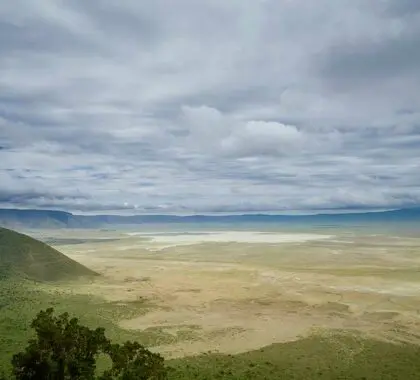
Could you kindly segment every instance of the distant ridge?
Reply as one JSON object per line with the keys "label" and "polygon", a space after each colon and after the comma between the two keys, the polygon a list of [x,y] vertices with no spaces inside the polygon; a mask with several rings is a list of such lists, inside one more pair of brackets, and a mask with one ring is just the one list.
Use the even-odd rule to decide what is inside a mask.
{"label": "distant ridge", "polygon": [[66,256],[48,245],[26,235],[4,228],[0,228],[0,278],[29,279],[42,282],[66,280],[87,276],[94,276],[98,274]]}
{"label": "distant ridge", "polygon": [[395,210],[372,212],[344,213],[305,215],[280,215],[258,214],[226,215],[193,215],[187,216],[165,215],[137,215],[131,216],[109,215],[77,215],[62,211],[42,210],[0,209],[0,226],[15,228],[103,228],[111,226],[148,224],[198,223],[324,223],[338,223],[403,222],[420,221],[420,207]]}
{"label": "distant ridge", "polygon": [[20,226],[32,228],[46,228],[50,227],[53,228],[66,227],[74,216],[70,213],[52,210],[34,210],[12,209],[0,209],[0,226],[7,227],[11,227]]}

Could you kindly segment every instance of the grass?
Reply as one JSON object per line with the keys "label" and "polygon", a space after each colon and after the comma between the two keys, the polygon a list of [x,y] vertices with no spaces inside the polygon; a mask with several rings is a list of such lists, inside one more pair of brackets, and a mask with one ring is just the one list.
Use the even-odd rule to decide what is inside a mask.
{"label": "grass", "polygon": [[73,260],[48,245],[28,236],[8,229],[0,228],[0,278],[24,278],[39,281],[57,281],[86,276],[93,276],[98,274]]}
{"label": "grass", "polygon": [[[167,361],[171,369],[169,380],[185,380],[196,379],[200,380],[221,379],[231,380],[260,379],[373,379],[396,379],[407,380],[420,378],[420,346],[413,344],[397,344],[369,339],[353,334],[318,332],[316,335],[293,342],[272,345],[262,349],[236,355],[226,355],[211,353],[193,357]],[[53,290],[58,288],[51,286],[48,292],[47,285],[40,285],[30,282],[3,280],[0,284],[0,371],[8,369],[11,356],[22,349],[33,333],[29,328],[30,322],[39,310],[52,306],[59,313],[67,311],[72,315],[78,316],[82,323],[92,327],[101,326],[105,327],[108,336],[115,341],[136,340],[149,347],[181,340],[192,340],[196,338],[192,332],[197,327],[187,325],[175,334],[165,331],[169,328],[152,328],[141,331],[128,331],[118,327],[117,322],[122,319],[138,317],[154,307],[145,300],[124,303],[118,302],[108,302],[96,297],[70,294]],[[100,361],[100,367],[105,367],[108,363]]]}
{"label": "grass", "polygon": [[135,340],[148,347],[152,347],[159,344],[165,344],[188,337],[176,336],[161,329],[152,329],[141,331],[131,331],[123,329],[118,326],[118,321],[137,317],[143,315],[155,306],[145,300],[139,300],[131,302],[110,302],[98,297],[83,295],[74,295],[58,291],[59,287],[55,285],[39,284],[33,282],[10,279],[2,279],[0,283],[0,368],[8,368],[12,355],[22,350],[33,333],[29,326],[32,320],[40,310],[53,307],[57,313],[69,312],[73,316],[79,317],[81,323],[93,328],[101,326],[105,328],[108,337],[117,342],[122,342],[128,340]]}
{"label": "grass", "polygon": [[272,345],[262,349],[237,355],[204,354],[200,356],[175,360],[169,362],[171,369],[170,380],[206,380],[221,379],[240,380],[251,379],[255,380],[270,379],[304,380],[309,379],[346,379],[393,380],[398,379],[407,380],[420,378],[420,347],[416,345],[398,345],[370,339],[366,339],[353,335],[337,333],[333,335],[318,335],[292,342]]}

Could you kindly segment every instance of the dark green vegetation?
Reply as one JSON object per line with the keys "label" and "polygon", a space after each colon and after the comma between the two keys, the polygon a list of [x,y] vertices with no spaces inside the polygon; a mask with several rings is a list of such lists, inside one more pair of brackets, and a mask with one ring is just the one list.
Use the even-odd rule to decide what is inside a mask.
{"label": "dark green vegetation", "polygon": [[49,246],[28,236],[16,232],[8,229],[0,228],[0,278],[24,278],[39,281],[57,281],[73,279],[85,276],[93,276],[97,274]]}
{"label": "dark green vegetation", "polygon": [[[123,345],[113,344],[105,335],[105,330],[101,328],[91,329],[80,324],[77,318],[70,319],[67,312],[58,317],[54,315],[54,310],[50,308],[45,311],[40,311],[31,324],[31,328],[35,330],[35,337],[30,340],[25,350],[14,355],[12,361],[12,378],[18,380],[39,380],[43,379],[60,380],[118,380],[145,380],[149,379],[162,380],[167,378],[163,358],[159,355],[151,352],[138,343],[127,341]],[[96,362],[101,355],[108,358],[110,365],[102,373],[98,373]]]}
{"label": "dark green vegetation", "polygon": [[416,345],[406,344],[399,345],[363,338],[348,334],[335,333],[329,336],[315,336],[288,343],[272,345],[259,350],[237,355],[222,355],[210,354],[173,361],[169,364],[174,368],[171,372],[171,379],[176,380],[198,379],[202,380],[219,379],[253,379],[258,380],[269,379],[302,380],[313,379],[380,380],[412,380],[420,378],[420,347]]}

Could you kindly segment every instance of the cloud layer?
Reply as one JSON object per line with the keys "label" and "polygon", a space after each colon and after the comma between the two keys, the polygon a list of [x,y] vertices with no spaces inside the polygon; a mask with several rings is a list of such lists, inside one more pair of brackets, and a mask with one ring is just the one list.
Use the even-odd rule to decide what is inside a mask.
{"label": "cloud layer", "polygon": [[418,0],[318,0],[311,2],[300,0],[214,0],[92,1],[16,0],[0,3],[0,207],[58,208],[78,212],[190,213],[195,212],[257,212],[343,208],[380,208],[420,205],[420,9]]}

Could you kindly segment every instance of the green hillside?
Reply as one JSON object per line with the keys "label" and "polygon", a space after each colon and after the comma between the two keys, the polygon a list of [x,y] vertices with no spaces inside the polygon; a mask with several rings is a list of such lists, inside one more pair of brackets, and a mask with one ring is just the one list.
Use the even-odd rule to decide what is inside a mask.
{"label": "green hillside", "polygon": [[37,281],[54,281],[67,280],[85,276],[93,276],[97,274],[44,243],[23,234],[8,229],[0,228],[0,278],[25,278]]}

